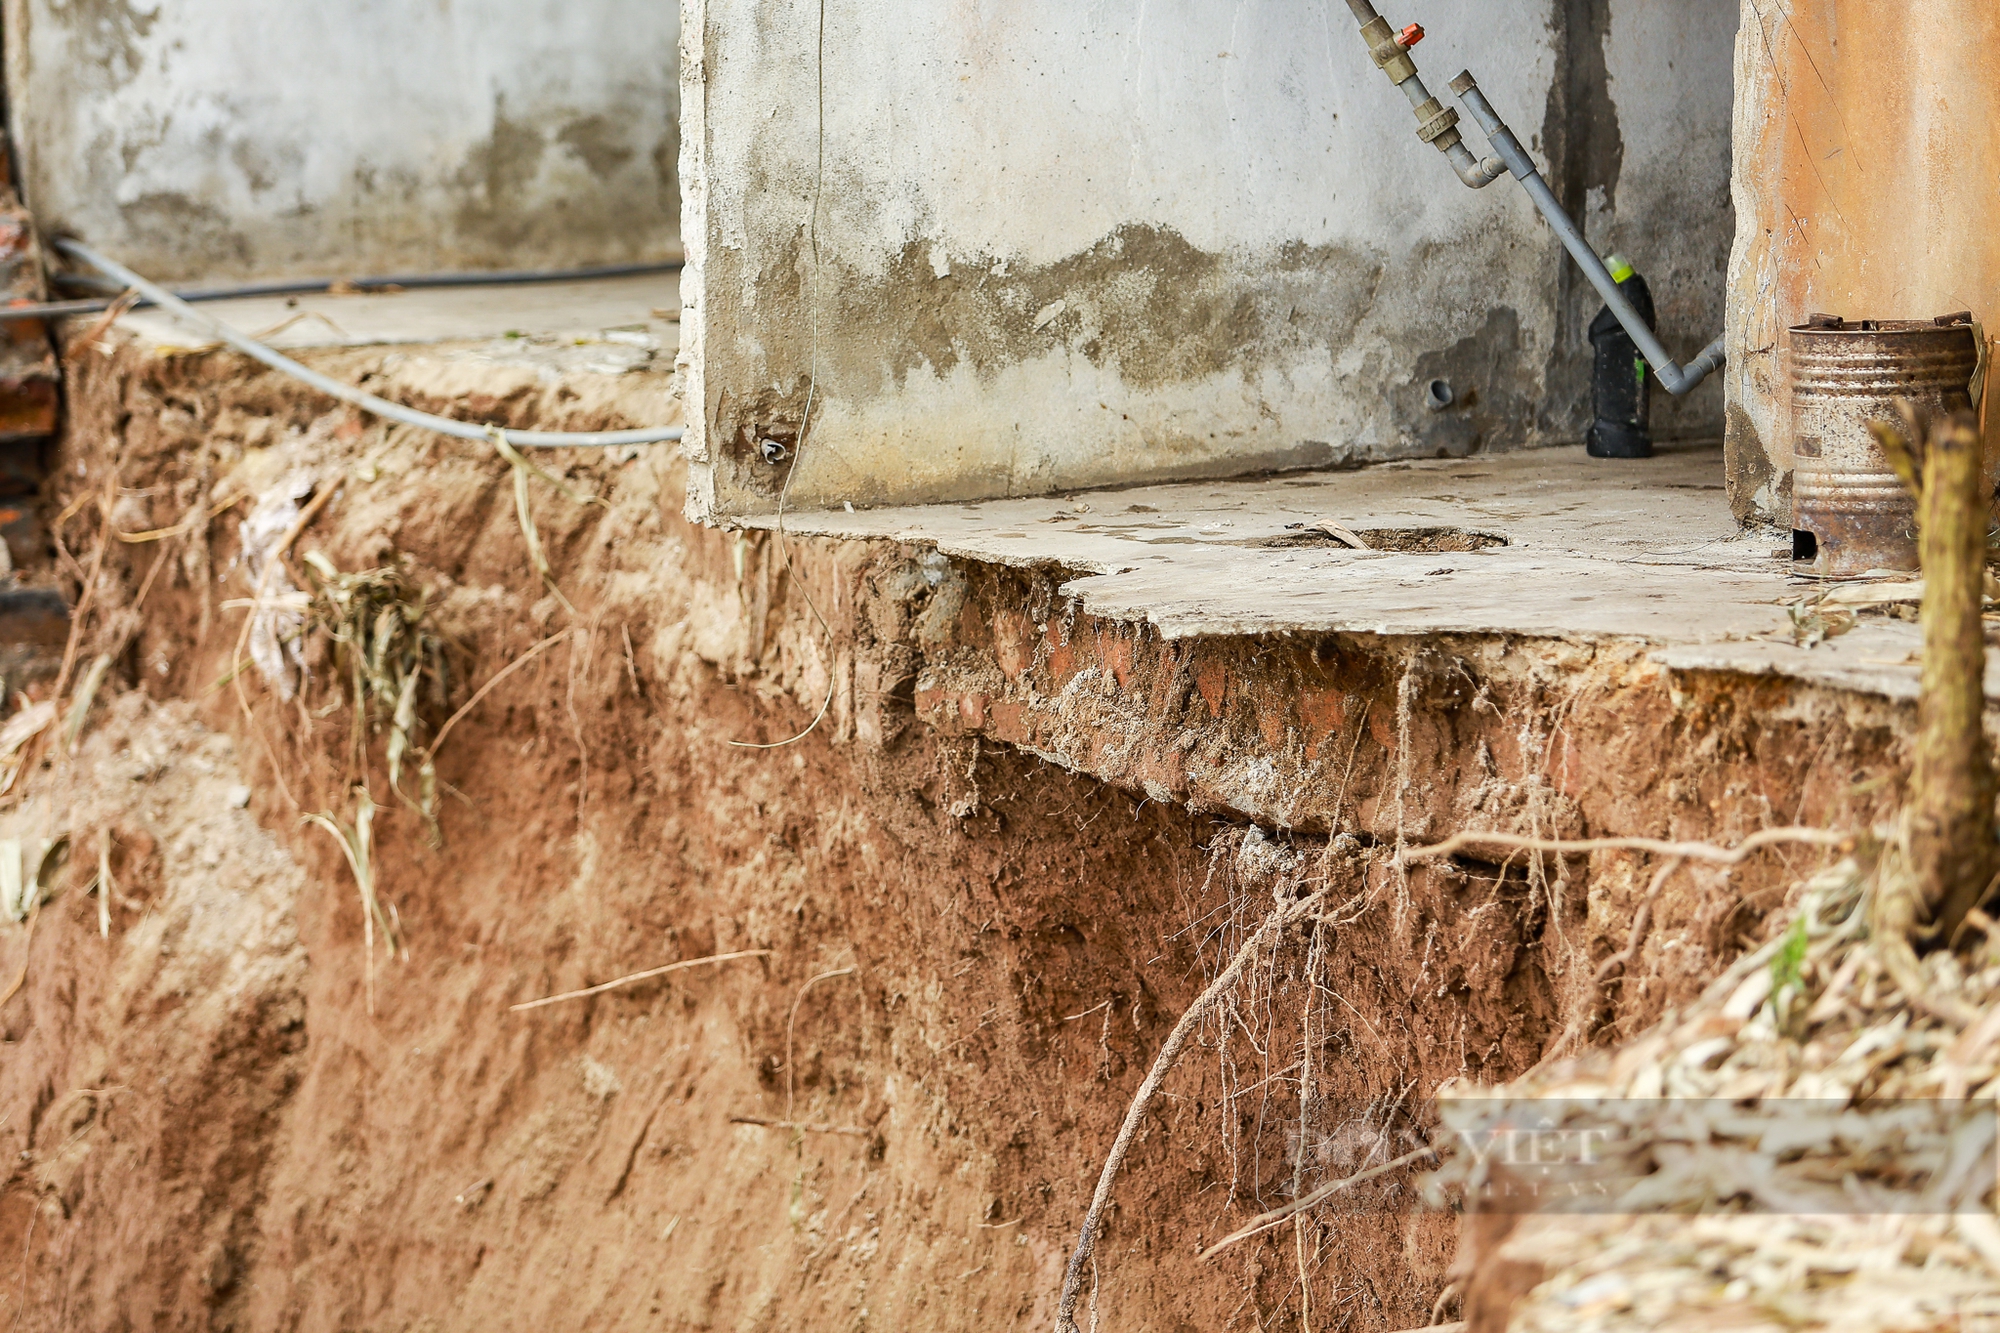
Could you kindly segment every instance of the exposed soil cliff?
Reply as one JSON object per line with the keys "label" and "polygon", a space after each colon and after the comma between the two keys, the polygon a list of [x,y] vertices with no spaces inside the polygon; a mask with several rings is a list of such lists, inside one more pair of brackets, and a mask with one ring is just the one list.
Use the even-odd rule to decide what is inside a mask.
{"label": "exposed soil cliff", "polygon": [[[51,496],[64,578],[85,598],[76,659],[115,662],[74,756],[51,743],[9,799],[0,836],[69,834],[73,853],[33,926],[0,924],[0,984],[26,959],[25,988],[0,1011],[0,1314],[26,1328],[1047,1328],[1076,1225],[1129,1097],[1176,1017],[1279,898],[1331,885],[1344,910],[1281,944],[1175,1071],[1122,1178],[1096,1268],[1105,1327],[1170,1330],[1297,1327],[1302,1262],[1317,1329],[1426,1325],[1446,1284],[1455,1228],[1390,1178],[1344,1209],[1202,1265],[1198,1248],[1356,1159],[1350,1125],[1421,1108],[1446,1077],[1512,1078],[1558,1040],[1599,1040],[1657,1015],[1769,927],[1788,877],[1774,867],[1692,874],[1655,912],[1624,984],[1600,988],[1592,973],[1626,938],[1644,878],[1622,859],[1396,872],[1394,846],[1461,825],[1725,836],[1798,815],[1855,818],[1894,793],[1897,710],[1661,672],[1633,649],[1487,643],[1163,644],[1140,628],[1079,622],[1045,578],[955,567],[920,549],[713,532],[681,519],[682,465],[667,451],[538,458],[592,503],[526,482],[554,589],[531,566],[509,467],[492,449],[364,423],[226,357],[159,358],[123,345],[72,367],[72,434]],[[441,844],[387,782],[386,726],[354,757],[353,678],[322,635],[307,635],[291,699],[245,657],[245,513],[327,492],[273,590],[309,587],[308,552],[345,571],[395,566],[421,589],[449,680],[414,703],[417,747],[500,671],[533,652],[459,721],[435,756]],[[509,423],[585,427],[659,416],[657,382],[573,375],[559,387],[437,354],[352,351],[317,360],[391,395]],[[1145,747],[1214,748],[1280,714],[1316,726],[1309,764],[1271,779],[1311,789],[1312,835],[1253,828],[1228,793],[1149,784]],[[351,828],[361,783],[377,809],[368,867],[403,952],[367,963],[355,875],[314,812]],[[767,952],[528,1011],[508,1007],[686,958]],[[108,937],[89,887],[109,846]],[[1304,1021],[1315,1035],[1313,1087],[1299,1086]]]}

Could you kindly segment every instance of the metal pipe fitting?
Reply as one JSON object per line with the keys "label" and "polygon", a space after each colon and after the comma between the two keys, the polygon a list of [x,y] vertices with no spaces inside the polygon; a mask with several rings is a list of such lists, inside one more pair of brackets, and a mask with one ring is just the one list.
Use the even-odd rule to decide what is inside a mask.
{"label": "metal pipe fitting", "polygon": [[1425,87],[1410,51],[1423,34],[1414,24],[1401,38],[1375,10],[1370,0],[1347,0],[1361,27],[1361,34],[1376,65],[1404,92],[1418,121],[1418,138],[1441,151],[1463,183],[1473,189],[1483,188],[1508,170],[1503,162],[1494,158],[1480,159],[1464,144],[1457,110],[1441,103]]}

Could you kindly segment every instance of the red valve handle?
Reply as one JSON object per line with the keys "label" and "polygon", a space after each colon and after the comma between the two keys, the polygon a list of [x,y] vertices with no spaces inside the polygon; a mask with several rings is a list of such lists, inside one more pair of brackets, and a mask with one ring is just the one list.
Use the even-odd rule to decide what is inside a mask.
{"label": "red valve handle", "polygon": [[1406,49],[1412,48],[1424,39],[1425,31],[1420,24],[1412,23],[1405,28],[1397,38],[1397,44]]}

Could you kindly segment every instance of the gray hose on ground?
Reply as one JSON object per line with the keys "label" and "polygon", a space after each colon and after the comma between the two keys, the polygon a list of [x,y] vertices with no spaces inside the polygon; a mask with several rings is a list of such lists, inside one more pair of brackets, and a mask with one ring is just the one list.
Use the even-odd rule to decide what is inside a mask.
{"label": "gray hose on ground", "polygon": [[[480,270],[273,281],[241,283],[176,291],[182,299],[193,302],[326,292],[343,284],[362,294],[370,294],[370,289],[399,287],[407,290],[472,286],[530,285],[658,275],[683,270],[683,260],[662,260],[564,269],[522,270]],[[86,288],[114,298],[123,290],[111,279],[72,273],[53,274],[57,284]]]}
{"label": "gray hose on ground", "polygon": [[1468,71],[1460,74],[1451,85],[1506,166],[1519,181],[1576,262],[1649,363],[1663,387],[1676,396],[1687,394],[1725,362],[1724,340],[1718,337],[1684,367],[1675,363],[1659,339],[1621,291],[1616,280],[1563,207],[1517,139],[1488,102]]}
{"label": "gray hose on ground", "polygon": [[366,392],[311,369],[231,329],[129,269],[72,240],[59,239],[52,242],[56,249],[101,271],[187,323],[265,365],[376,416],[461,439],[490,442],[498,430],[510,445],[533,447],[609,447],[677,441],[683,438],[684,426],[597,432],[518,431],[456,420],[412,409]]}

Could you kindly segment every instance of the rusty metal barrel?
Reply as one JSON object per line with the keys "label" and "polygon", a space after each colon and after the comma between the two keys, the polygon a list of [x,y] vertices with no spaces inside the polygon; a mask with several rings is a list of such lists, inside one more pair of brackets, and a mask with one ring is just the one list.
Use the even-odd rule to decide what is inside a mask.
{"label": "rusty metal barrel", "polygon": [[1931,416],[1970,407],[1969,385],[1979,354],[1969,313],[1925,321],[1846,321],[1821,314],[1788,332],[1792,397],[1794,530],[1811,534],[1816,573],[1842,578],[1872,569],[1916,570],[1915,501],[1895,475],[1869,430],[1871,420],[1893,420],[1895,400],[1906,399]]}

